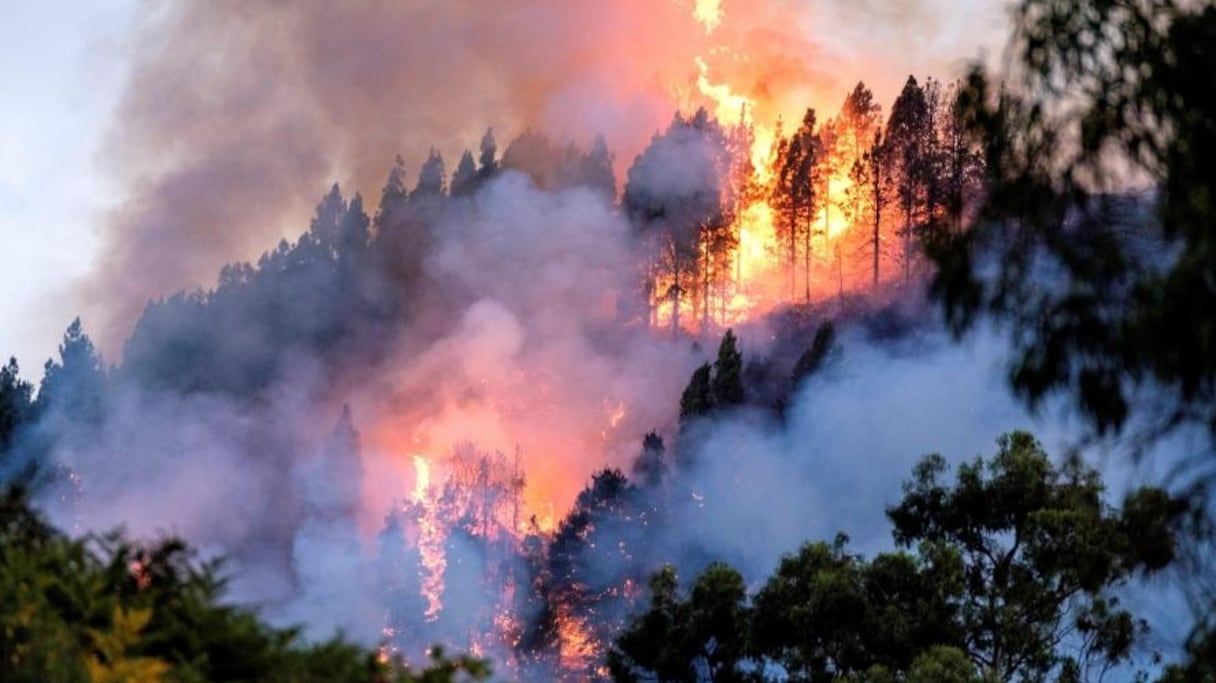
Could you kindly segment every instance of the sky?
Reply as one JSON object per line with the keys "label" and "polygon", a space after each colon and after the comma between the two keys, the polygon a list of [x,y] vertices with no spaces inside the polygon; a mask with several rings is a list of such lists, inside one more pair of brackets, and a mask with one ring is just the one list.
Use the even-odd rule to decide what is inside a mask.
{"label": "sky", "polygon": [[90,269],[97,242],[96,216],[106,205],[109,189],[97,170],[96,154],[124,79],[123,39],[135,17],[134,0],[79,2],[72,0],[13,0],[0,3],[0,179],[0,312],[0,355],[17,357],[26,378],[39,379],[42,365],[53,352],[67,325],[77,313],[73,295],[74,283]]}
{"label": "sky", "polygon": [[[138,3],[134,0],[8,0],[0,3],[0,234],[4,246],[0,282],[0,356],[16,356],[26,378],[36,382],[71,319],[79,315],[110,363],[117,362],[124,333],[146,298],[213,282],[205,277],[226,261],[254,258],[283,234],[293,236],[306,224],[307,215],[280,220],[283,203],[258,215],[254,231],[224,219],[223,206],[249,206],[236,200],[247,181],[231,177],[219,183],[192,226],[153,180],[179,144],[172,104],[155,104],[179,98],[243,103],[241,73],[258,71],[240,46],[267,44],[257,33],[248,44],[217,16],[235,16],[239,28],[245,18],[273,37],[285,26],[306,26],[304,19],[317,14],[301,3],[282,12],[255,5],[229,5],[219,13],[206,2]],[[810,71],[834,66],[833,58],[867,49],[885,68],[853,64],[868,81],[931,67],[939,77],[989,50],[1000,32],[1002,0],[974,0],[963,9],[949,0],[771,0],[746,7],[757,16],[801,16],[815,54],[782,55],[803,63],[821,60]],[[369,173],[341,169],[343,148],[411,147],[403,132],[378,130],[384,122],[374,116],[347,132],[365,139],[339,141],[333,158],[318,157],[278,163],[296,176],[265,179],[257,191],[274,197],[275,188],[300,184],[291,211],[307,209],[329,181],[354,177],[365,185]],[[272,50],[263,56],[275,61],[258,102],[268,102],[270,120],[285,121],[282,106],[293,116],[303,101],[304,119],[326,120],[326,102],[307,61]],[[168,225],[154,210],[142,229],[152,231],[153,258],[123,259],[140,237],[121,233],[113,216],[148,204],[170,207],[182,226]],[[378,50],[396,50],[408,21],[366,40],[374,48],[350,50],[351,64],[339,63],[338,75]],[[333,8],[361,32],[376,24],[359,21],[359,13],[418,9],[405,3]],[[421,86],[407,75],[401,85],[408,92],[428,92],[412,102],[447,101],[422,78]],[[568,87],[550,98],[550,107],[599,102]],[[240,140],[232,168],[250,170],[239,157],[261,140],[256,130]],[[631,58],[628,46],[616,45],[610,55],[591,56],[596,63]],[[510,16],[489,21],[490,37],[512,31]],[[741,17],[739,0],[722,2],[728,26]],[[222,157],[227,153],[203,139],[191,153]],[[104,317],[116,305],[129,313],[107,331]],[[576,27],[589,7],[574,3],[566,18]],[[385,167],[396,150],[387,149],[363,166]],[[511,117],[504,106],[483,105],[489,119]],[[525,60],[516,65],[526,83],[529,69],[548,68]],[[645,45],[659,58],[667,33]],[[221,72],[194,81],[195,65]],[[748,39],[755,50],[774,50],[771,41],[758,41]],[[207,118],[229,120],[228,111],[220,109]],[[113,293],[125,278],[138,286]],[[635,35],[628,23],[615,27],[626,32],[608,36]],[[201,173],[197,165],[176,167],[184,173]],[[477,31],[457,23],[452,33]],[[365,195],[374,195],[379,187],[360,187]],[[151,82],[155,87],[132,90],[132,85]],[[223,172],[223,162],[201,170]],[[291,149],[266,152],[288,158]],[[650,130],[628,135],[644,141]],[[291,131],[312,124],[293,121]],[[148,75],[169,74],[158,83]],[[894,94],[877,92],[884,103]],[[179,240],[155,237],[161,231]],[[593,67],[591,76],[606,78]]]}

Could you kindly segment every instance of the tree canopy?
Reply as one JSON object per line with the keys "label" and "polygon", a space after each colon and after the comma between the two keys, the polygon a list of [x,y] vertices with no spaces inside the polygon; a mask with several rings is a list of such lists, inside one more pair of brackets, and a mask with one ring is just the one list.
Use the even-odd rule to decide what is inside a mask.
{"label": "tree canopy", "polygon": [[[1216,433],[1216,197],[1214,102],[1209,76],[1216,64],[1216,7],[1172,0],[1134,1],[1023,0],[1016,9],[1013,48],[1016,61],[1010,73],[992,74],[978,67],[971,72],[958,102],[970,134],[983,142],[988,168],[985,199],[974,229],[945,236],[929,251],[939,270],[932,288],[955,328],[962,331],[984,314],[1015,323],[1013,385],[1031,403],[1057,392],[1071,396],[1098,433],[1120,432],[1134,416],[1151,432],[1192,421]],[[1146,385],[1157,389],[1150,400],[1133,400]]]}
{"label": "tree canopy", "polygon": [[867,559],[849,551],[843,534],[831,542],[811,542],[786,557],[759,590],[749,596],[739,575],[724,565],[711,566],[682,594],[672,568],[652,578],[650,606],[621,634],[608,660],[617,680],[699,681],[704,680],[882,681],[893,680],[1025,681],[1090,679],[1129,661],[1147,626],[1120,603],[1116,590],[1137,575],[1162,569],[1174,559],[1173,522],[1183,508],[1161,489],[1143,487],[1130,493],[1119,508],[1108,504],[1098,472],[1073,461],[1057,468],[1031,435],[1018,431],[999,438],[995,456],[959,465],[954,481],[946,482],[947,467],[942,456],[929,455],[916,466],[899,503],[887,509],[899,549]]}
{"label": "tree canopy", "polygon": [[8,489],[0,499],[0,676],[5,681],[36,683],[198,681],[366,682],[433,683],[482,680],[490,675],[486,663],[470,658],[449,658],[437,649],[429,667],[416,670],[393,658],[339,639],[310,643],[302,640],[297,629],[271,628],[250,611],[225,604],[218,563],[200,561],[190,548],[176,538],[136,544],[117,532],[75,540],[48,525],[29,504],[22,490]]}

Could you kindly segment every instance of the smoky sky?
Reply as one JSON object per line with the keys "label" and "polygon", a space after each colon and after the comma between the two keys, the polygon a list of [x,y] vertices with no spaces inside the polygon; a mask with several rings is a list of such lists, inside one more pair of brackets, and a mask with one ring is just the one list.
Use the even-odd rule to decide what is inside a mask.
{"label": "smoky sky", "polygon": [[359,189],[374,208],[387,171],[398,152],[416,169],[432,146],[444,153],[450,171],[463,148],[474,147],[484,129],[493,126],[502,146],[528,127],[584,145],[601,132],[617,155],[618,180],[653,133],[667,124],[674,110],[704,104],[696,89],[696,57],[707,60],[710,79],[756,99],[756,118],[766,120],[812,105],[834,110],[853,83],[865,79],[886,102],[909,72],[947,77],[991,39],[995,0],[977,3],[962,13],[941,3],[814,3],[790,0],[722,3],[723,21],[712,33],[695,21],[688,0],[585,2],[478,0],[335,3],[313,0],[289,3],[185,2],[146,6],[130,36],[131,70],[101,154],[101,170],[121,192],[100,222],[100,246],[93,273],[80,289],[81,308],[111,360],[118,360],[119,344],[147,299],[214,283],[214,273],[226,262],[255,258],[282,236],[298,235],[322,192],[336,180],[350,193]]}

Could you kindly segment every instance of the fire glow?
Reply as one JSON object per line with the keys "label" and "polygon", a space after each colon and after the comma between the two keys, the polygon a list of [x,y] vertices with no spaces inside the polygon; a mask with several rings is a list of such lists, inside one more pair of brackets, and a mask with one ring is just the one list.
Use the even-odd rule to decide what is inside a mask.
{"label": "fire glow", "polygon": [[[491,327],[492,352],[480,346],[460,349],[462,362],[471,366],[468,389],[453,397],[435,396],[427,409],[374,426],[372,439],[378,451],[412,453],[402,460],[402,481],[413,481],[397,512],[406,519],[404,535],[421,557],[418,587],[428,624],[442,621],[447,608],[445,577],[461,560],[452,554],[463,543],[475,543],[487,559],[482,567],[454,569],[481,572],[483,584],[490,586],[481,620],[461,625],[475,654],[488,654],[513,671],[523,628],[515,603],[530,587],[495,558],[527,556],[529,543],[549,543],[563,531],[554,510],[566,510],[589,474],[555,466],[567,451],[620,455],[622,444],[636,445],[642,430],[655,428],[623,398],[607,392],[590,403],[571,400],[569,380],[528,364],[524,347],[500,339],[512,337],[510,324]],[[804,180],[814,184],[815,202],[803,217],[777,205],[784,155],[804,115],[793,111],[772,121],[759,121],[756,113],[780,110],[763,87],[751,89],[715,75],[710,58],[696,57],[690,66],[690,81],[671,91],[673,109],[693,105],[704,110],[732,146],[730,158],[718,170],[724,230],[729,247],[723,258],[700,239],[696,258],[702,262],[703,281],[691,286],[651,264],[646,322],[657,337],[712,337],[785,306],[811,305],[877,284],[877,272],[846,270],[843,262],[866,244],[865,217],[851,214],[849,199],[859,188],[855,178],[874,125],[841,116],[823,121],[813,132],[818,175]],[[560,595],[551,607],[559,666],[576,679],[581,671],[599,674],[606,644],[586,615],[575,613]],[[711,39],[730,18],[717,0],[696,0],[691,16]],[[644,593],[631,578],[609,591],[634,603]],[[553,417],[580,411],[580,424],[570,425]],[[403,639],[411,636],[392,622],[384,632]],[[462,434],[472,434],[478,443],[461,443]],[[699,298],[686,299],[693,286]]]}

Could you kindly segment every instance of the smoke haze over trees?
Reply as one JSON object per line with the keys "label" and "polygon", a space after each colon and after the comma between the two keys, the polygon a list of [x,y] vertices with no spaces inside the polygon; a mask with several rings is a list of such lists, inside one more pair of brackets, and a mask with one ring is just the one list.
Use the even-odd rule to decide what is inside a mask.
{"label": "smoke haze over trees", "polygon": [[[0,368],[0,482],[28,486],[49,528],[16,496],[3,509],[21,561],[60,582],[68,554],[129,603],[19,601],[45,618],[17,655],[40,667],[48,643],[67,643],[94,680],[129,666],[150,678],[203,656],[160,646],[175,590],[201,594],[200,615],[239,621],[279,670],[361,660],[376,674],[371,652],[422,664],[432,643],[490,658],[499,676],[529,680],[743,680],[784,675],[800,680],[1092,680],[1181,660],[1180,619],[1137,599],[1161,586],[1140,581],[1181,556],[1202,561],[1204,536],[1180,534],[1180,522],[1203,524],[1202,488],[1143,488],[1145,474],[1097,459],[1105,442],[1079,439],[1137,425],[1127,389],[1165,387],[1167,427],[1141,443],[1173,466],[1178,424],[1207,424],[1206,311],[1186,298],[1211,270],[1203,243],[1205,177],[1178,149],[1207,144],[1203,100],[1173,68],[1179,53],[1211,28],[1211,11],[1158,17],[1163,34],[1142,35],[1151,73],[1120,110],[1124,124],[1151,103],[1177,138],[1083,117],[1084,153],[1125,142],[1163,171],[1161,196],[1094,199],[1076,176],[1044,176],[1035,156],[1057,131],[1036,117],[1030,94],[995,93],[978,70],[966,83],[883,71],[879,90],[816,62],[749,68],[687,59],[711,37],[728,45],[764,33],[766,50],[819,49],[760,11],[732,24],[687,26],[689,7],[655,9],[680,28],[644,30],[638,55],[618,45],[641,4],[583,10],[524,5],[465,17],[459,2],[433,8],[333,10],[305,3],[274,17],[253,6],[212,11],[189,2],[154,18],[164,35],[145,47],[113,144],[134,191],[107,224],[111,260],[96,289],[114,305],[105,323],[106,355],[76,318],[38,380],[14,361]],[[204,102],[177,81],[208,41],[193,37],[172,55],[173,39],[194,26],[205,39],[227,32],[283,76],[263,88],[263,70],[236,71],[223,51],[197,76],[230,97]],[[230,600],[262,615],[220,606],[215,576],[161,547],[91,546],[90,535],[122,526],[135,537],[180,536],[231,571]],[[647,77],[679,63],[699,89],[660,111]],[[358,35],[388,60],[440,62],[456,79],[362,60],[339,39]],[[765,74],[790,92],[761,102],[733,94],[726,82]],[[568,27],[587,21],[610,48],[621,74],[577,46]],[[1044,264],[999,237],[1006,225],[1027,229],[1059,263]],[[1027,1],[1023,22],[1049,35],[1066,3]],[[213,285],[169,293],[194,278],[257,241],[262,255],[222,266]],[[1200,629],[1172,676],[1198,675],[1211,634]],[[1023,333],[1009,393],[1004,352],[1010,320]],[[1060,57],[1026,52],[1030,71],[1071,68],[1067,48]],[[988,238],[1000,254],[994,282],[979,250]],[[142,585],[150,562],[181,583]],[[1179,348],[1164,342],[1182,320],[1193,333]],[[553,45],[522,39],[526,29],[551,28]],[[230,113],[242,123],[229,131],[202,122]],[[400,20],[409,39],[378,24],[383,11]],[[310,219],[275,226],[304,202]],[[829,3],[824,16],[873,10]],[[277,28],[304,41],[258,41]],[[1001,435],[994,459],[969,461]],[[923,289],[946,302],[947,326]],[[956,345],[950,335],[971,324],[977,333]],[[136,317],[120,309],[153,294]],[[768,127],[764,114],[798,111]],[[1098,155],[1073,163],[1094,172]],[[830,96],[804,96],[830,82]]]}
{"label": "smoke haze over trees", "polygon": [[[106,174],[130,192],[105,220],[99,270],[80,295],[108,354],[114,357],[147,298],[206,284],[223,263],[251,258],[281,236],[293,237],[315,202],[316,190],[337,179],[346,187],[372,188],[382,177],[385,157],[399,151],[411,167],[423,163],[432,145],[445,156],[449,172],[457,169],[462,149],[493,124],[502,145],[529,128],[586,146],[600,133],[617,153],[618,179],[652,135],[672,118],[672,86],[696,79],[694,57],[704,57],[717,80],[763,84],[772,97],[758,104],[757,118],[770,121],[781,111],[817,98],[836,100],[858,74],[870,75],[878,92],[892,98],[907,73],[945,73],[999,38],[1001,4],[992,0],[966,14],[939,0],[880,5],[840,1],[798,7],[772,2],[725,8],[726,18],[711,33],[693,19],[687,3],[632,0],[611,3],[461,2],[436,4],[382,3],[340,8],[321,1],[295,2],[288,7],[218,7],[206,2],[181,1],[143,18],[133,40],[131,74],[102,154]],[[913,40],[904,31],[911,24],[937,36],[933,41]],[[696,97],[689,93],[680,108],[696,109]]]}

